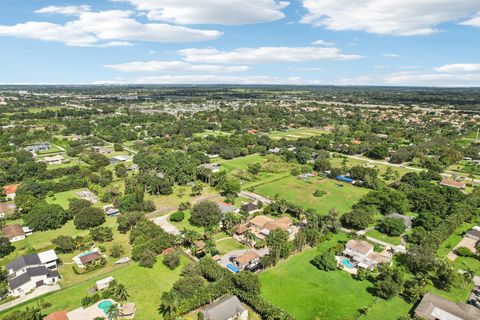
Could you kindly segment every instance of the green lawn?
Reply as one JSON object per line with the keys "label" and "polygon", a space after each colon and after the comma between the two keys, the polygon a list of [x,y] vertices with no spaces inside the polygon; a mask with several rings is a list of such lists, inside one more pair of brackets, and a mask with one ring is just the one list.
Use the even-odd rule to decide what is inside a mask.
{"label": "green lawn", "polygon": [[219,131],[215,130],[205,130],[205,131],[198,133],[194,133],[193,136],[196,137],[203,137],[212,136],[216,137],[223,136],[229,136],[232,134],[228,132]]}
{"label": "green lawn", "polygon": [[[164,208],[174,208],[178,206],[182,202],[192,201],[191,190],[191,186],[179,186],[177,185],[173,187],[173,193],[169,195],[164,195],[156,196],[146,195],[146,199],[149,199],[154,201],[157,210],[160,210]],[[203,189],[202,196],[215,195],[219,193],[213,188],[205,184]],[[120,189],[123,190],[123,188]]]}
{"label": "green lawn", "polygon": [[53,144],[52,144],[50,149],[41,151],[38,152],[39,155],[46,155],[54,153],[62,152],[63,150],[61,149],[57,146]]}
{"label": "green lawn", "polygon": [[295,129],[284,131],[276,131],[269,133],[269,137],[274,140],[278,140],[284,138],[288,140],[296,140],[300,138],[308,138],[313,136],[317,136],[325,134],[326,134],[330,133],[326,131],[321,129],[313,128],[298,128],[300,129]]}
{"label": "green lawn", "polygon": [[247,169],[249,165],[256,163],[260,163],[261,164],[267,161],[265,157],[258,154],[253,154],[243,157],[241,157],[233,159],[220,162],[222,168],[224,168],[229,172],[236,169],[245,170]]}
{"label": "green lawn", "polygon": [[319,270],[309,263],[314,257],[335,244],[339,240],[346,240],[346,235],[340,233],[332,240],[322,243],[319,248],[309,249],[292,257],[276,266],[267,270],[259,275],[262,291],[262,296],[272,303],[284,309],[299,320],[326,319],[354,319],[360,315],[358,309],[373,303],[376,299],[367,291],[371,284],[367,281],[354,281],[346,271],[339,270],[328,272]]}
{"label": "green lawn", "polygon": [[[335,208],[342,214],[348,212],[355,203],[370,190],[353,186],[349,184],[325,178],[317,177],[311,178],[306,181],[301,180],[293,176],[289,176],[270,183],[261,185],[255,188],[255,192],[268,197],[272,198],[277,194],[288,201],[299,205],[305,208],[311,208],[316,209],[319,214],[327,214],[330,209]],[[317,190],[322,190],[327,193],[320,197],[316,197],[312,194]]]}
{"label": "green lawn", "polygon": [[68,190],[70,191],[61,192],[57,193],[50,197],[46,198],[47,203],[52,204],[57,204],[61,206],[65,209],[68,209],[69,205],[69,200],[75,198],[79,198],[76,194],[76,192],[88,190],[85,188],[80,188],[82,189]]}
{"label": "green lawn", "polygon": [[191,214],[190,210],[188,210],[184,212],[185,215],[183,220],[179,222],[169,221],[169,222],[175,226],[181,231],[185,229],[190,230],[192,230],[198,232],[202,234],[205,232],[205,229],[202,227],[193,226],[189,221]]}
{"label": "green lawn", "polygon": [[382,241],[389,243],[393,245],[399,245],[401,244],[401,240],[400,237],[392,237],[382,233],[377,230],[373,229],[375,230],[368,231],[366,234],[366,235],[379,240]]}
{"label": "green lawn", "polygon": [[[180,271],[188,262],[187,257],[182,257],[182,261],[181,265],[172,271],[165,267],[161,262],[161,258],[159,258],[155,266],[151,269],[139,267],[137,264],[132,264],[127,267],[112,272],[99,275],[98,277],[66,289],[40,298],[47,302],[52,303],[52,306],[44,311],[45,314],[60,310],[72,310],[81,306],[81,299],[87,294],[87,290],[93,286],[96,280],[106,277],[112,276],[119,282],[125,284],[130,295],[129,301],[135,302],[137,307],[135,320],[141,320],[162,319],[157,310],[160,303],[160,298],[163,292],[170,290],[173,284],[180,276]],[[27,306],[32,307],[37,307],[36,299],[20,306],[0,314],[1,317],[15,310],[23,309]]]}
{"label": "green lawn", "polygon": [[216,241],[216,246],[219,253],[221,255],[225,254],[231,251],[244,249],[248,248],[236,240],[232,238],[226,238],[228,239],[224,239]]}

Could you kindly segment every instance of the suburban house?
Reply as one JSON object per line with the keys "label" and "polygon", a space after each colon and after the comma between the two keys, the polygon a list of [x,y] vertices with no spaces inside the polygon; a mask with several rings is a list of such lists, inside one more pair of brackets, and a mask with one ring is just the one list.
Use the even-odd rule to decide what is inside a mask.
{"label": "suburban house", "polygon": [[23,227],[18,224],[13,224],[9,225],[6,225],[3,229],[3,235],[9,239],[11,243],[25,239],[26,237],[27,236],[32,234],[32,230],[31,230],[27,227]]}
{"label": "suburban house", "polygon": [[216,163],[205,163],[207,164],[201,164],[199,167],[199,168],[203,168],[212,172],[213,173],[219,172],[220,170],[220,165]]}
{"label": "suburban house", "polygon": [[61,155],[55,155],[53,156],[49,156],[45,157],[41,160],[39,161],[46,163],[47,165],[51,165],[60,164],[64,161],[64,157]]}
{"label": "suburban house", "polygon": [[57,311],[50,314],[46,317],[45,316],[44,320],[69,320],[68,315],[67,316],[68,311],[64,310],[60,310],[62,311]]}
{"label": "suburban house", "polygon": [[58,282],[60,277],[59,274],[56,270],[57,269],[59,260],[54,250],[50,250],[39,253],[23,256],[16,259],[6,265],[6,269],[8,272],[8,282],[10,290],[10,294],[13,296],[21,296],[33,290],[38,287],[45,285],[50,285]]}
{"label": "suburban house", "polygon": [[349,240],[346,245],[343,255],[349,258],[359,267],[366,269],[374,269],[377,265],[391,261],[389,257],[385,255],[374,251],[374,246],[366,241],[362,240]]}
{"label": "suburban house", "polygon": [[110,216],[114,216],[120,213],[119,209],[118,209],[113,206],[113,204],[111,204],[103,207],[103,211],[104,211],[106,215]]}
{"label": "suburban house", "polygon": [[28,152],[36,153],[40,151],[45,151],[50,149],[51,147],[49,143],[42,143],[40,144],[30,145],[26,147],[25,146],[25,150],[30,151]]}
{"label": "suburban house", "polygon": [[235,296],[227,296],[220,299],[206,307],[202,312],[203,315],[206,320],[248,320],[248,311],[241,303],[239,299]]}
{"label": "suburban house", "polygon": [[6,199],[9,200],[14,200],[15,198],[18,185],[6,185],[8,186],[4,186],[3,188],[5,195]]}
{"label": "suburban house", "polygon": [[115,164],[120,162],[124,162],[129,160],[132,159],[128,156],[124,155],[117,155],[119,156],[115,156],[110,159],[110,164]]}
{"label": "suburban house", "polygon": [[251,251],[248,251],[239,256],[234,258],[233,261],[234,265],[240,270],[249,269],[253,269],[259,264],[260,260],[260,256],[255,252]]}
{"label": "suburban house", "polygon": [[464,303],[456,303],[431,293],[426,293],[414,311],[415,315],[420,318],[430,320],[476,320],[480,319],[480,309]]}
{"label": "suburban house", "polygon": [[15,212],[16,208],[16,205],[12,203],[0,203],[0,218],[5,218],[6,216],[11,214]]}
{"label": "suburban house", "polygon": [[222,203],[218,203],[219,208],[223,216],[224,215],[228,213],[237,213],[241,210],[239,208],[233,205],[221,202]]}
{"label": "suburban house", "polygon": [[249,221],[248,226],[252,229],[250,230],[258,235],[256,236],[264,237],[268,235],[272,231],[276,229],[280,229],[286,231],[291,232],[292,220],[288,217],[282,217],[275,220],[269,217],[262,215],[260,215],[253,218]]}
{"label": "suburban house", "polygon": [[453,188],[462,189],[462,190],[466,188],[466,184],[465,182],[461,182],[449,179],[444,179],[440,181],[440,185],[443,186],[451,187]]}
{"label": "suburban house", "polygon": [[100,146],[93,146],[92,149],[94,151],[101,154],[109,154],[113,152],[113,151],[107,148]]}
{"label": "suburban house", "polygon": [[248,203],[241,206],[240,209],[250,214],[254,213],[259,211],[258,205],[254,203]]}
{"label": "suburban house", "polygon": [[474,227],[466,232],[465,236],[471,239],[478,241],[480,241],[480,227]]}
{"label": "suburban house", "polygon": [[403,215],[398,213],[394,213],[386,216],[401,220],[404,222],[405,226],[407,229],[411,229],[412,225],[412,217],[405,215]]}
{"label": "suburban house", "polygon": [[95,249],[88,251],[73,257],[74,262],[81,268],[86,268],[89,264],[93,263],[102,258],[100,252],[99,254],[98,249]]}

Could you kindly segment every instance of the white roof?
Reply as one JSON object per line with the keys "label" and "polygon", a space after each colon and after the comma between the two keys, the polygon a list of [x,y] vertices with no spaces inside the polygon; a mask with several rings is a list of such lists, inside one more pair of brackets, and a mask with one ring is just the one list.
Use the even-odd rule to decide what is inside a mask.
{"label": "white roof", "polygon": [[50,250],[46,251],[38,253],[38,256],[40,260],[42,263],[46,263],[51,261],[58,260],[58,256],[56,254],[54,250]]}
{"label": "white roof", "polygon": [[111,276],[109,276],[109,277],[101,279],[101,280],[96,281],[96,284],[99,285],[109,283],[115,279]]}

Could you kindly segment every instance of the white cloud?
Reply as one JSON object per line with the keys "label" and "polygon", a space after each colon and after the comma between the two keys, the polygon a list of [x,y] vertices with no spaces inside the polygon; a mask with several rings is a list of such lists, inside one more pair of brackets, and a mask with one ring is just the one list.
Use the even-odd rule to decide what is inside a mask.
{"label": "white cloud", "polygon": [[434,68],[434,70],[438,72],[451,73],[472,73],[470,72],[480,73],[480,64],[448,64],[438,67]]}
{"label": "white cloud", "polygon": [[248,64],[278,62],[297,62],[308,61],[331,60],[354,60],[362,58],[362,56],[350,54],[342,54],[338,48],[310,47],[261,47],[257,48],[240,48],[230,51],[222,51],[212,48],[200,49],[192,48],[180,50],[179,53],[186,61],[191,62],[213,63]]}
{"label": "white cloud", "polygon": [[[445,0],[361,0],[354,1],[348,0],[302,0],[304,6],[307,10],[307,14],[303,17],[302,22],[318,26],[323,26],[332,30],[355,30],[378,34],[390,34],[403,36],[426,35],[440,31],[438,27],[443,23],[465,19],[476,13],[480,12],[480,0],[463,0],[459,1]],[[462,23],[464,24],[480,26],[480,17]]]}
{"label": "white cloud", "polygon": [[334,46],[334,43],[328,42],[324,40],[318,40],[313,42],[312,41],[312,45],[321,46],[325,46],[329,47],[330,46]]}
{"label": "white cloud", "polygon": [[189,72],[224,73],[230,73],[241,72],[249,70],[249,66],[224,66],[218,65],[192,64],[181,61],[148,61],[144,62],[137,61],[128,63],[109,65],[105,65],[104,67],[118,71],[123,72]]}
{"label": "white cloud", "polygon": [[308,80],[297,77],[282,78],[270,76],[255,75],[251,76],[234,76],[212,75],[166,75],[164,76],[160,76],[142,77],[134,79],[126,79],[122,78],[111,80],[94,82],[94,84],[243,84],[247,85],[262,84],[275,84],[279,85],[283,84],[294,85],[304,85],[308,84],[313,85],[318,85],[324,83],[319,80]]}
{"label": "white cloud", "polygon": [[[221,36],[222,32],[214,30],[208,30],[196,29],[160,23],[141,23],[131,17],[134,12],[122,10],[112,10],[95,12],[89,11],[82,11],[77,8],[77,20],[68,21],[64,24],[31,21],[10,26],[0,24],[0,36],[7,36],[60,42],[70,46],[108,46],[121,44],[125,46],[128,41],[147,41],[173,43],[212,40]],[[39,11],[46,12],[67,13],[71,14],[76,10],[63,7],[47,7]]]}
{"label": "white cloud", "polygon": [[460,24],[463,25],[475,27],[480,27],[480,11],[476,16],[466,21],[461,22]]}
{"label": "white cloud", "polygon": [[361,85],[359,86],[366,85],[371,85],[375,84],[376,80],[372,76],[368,75],[362,75],[360,76],[359,76],[351,78],[346,78],[340,79],[339,84],[346,85]]}
{"label": "white cloud", "polygon": [[70,16],[75,16],[80,14],[84,12],[87,12],[91,10],[90,6],[86,5],[81,5],[79,6],[51,6],[45,7],[35,11],[35,13],[48,14],[58,14]]}
{"label": "white cloud", "polygon": [[282,11],[290,2],[277,0],[176,0],[113,0],[119,2],[127,2],[132,4],[139,10],[146,11],[147,17],[152,20],[157,20],[166,21],[178,24],[208,24],[239,25],[274,21],[286,17]]}
{"label": "white cloud", "polygon": [[433,71],[427,72],[416,72],[408,71],[393,73],[385,76],[384,80],[386,84],[403,85],[414,85],[437,86],[480,86],[480,64],[449,64],[433,68]]}
{"label": "white cloud", "polygon": [[104,44],[98,45],[98,47],[104,48],[121,47],[126,47],[133,46],[133,44],[129,42],[123,41],[115,41],[111,42],[108,42]]}
{"label": "white cloud", "polygon": [[400,57],[400,55],[393,53],[384,53],[383,56],[386,57],[392,58],[396,58]]}

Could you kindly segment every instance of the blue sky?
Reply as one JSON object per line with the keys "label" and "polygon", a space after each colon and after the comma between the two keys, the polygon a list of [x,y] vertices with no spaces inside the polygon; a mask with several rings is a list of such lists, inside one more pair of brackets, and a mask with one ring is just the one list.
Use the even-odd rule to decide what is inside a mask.
{"label": "blue sky", "polygon": [[474,0],[194,0],[99,0],[95,1],[27,0],[2,0],[0,18],[0,83],[67,84],[118,83],[200,84],[209,83],[274,84],[402,85],[455,86],[480,86],[480,0]]}

